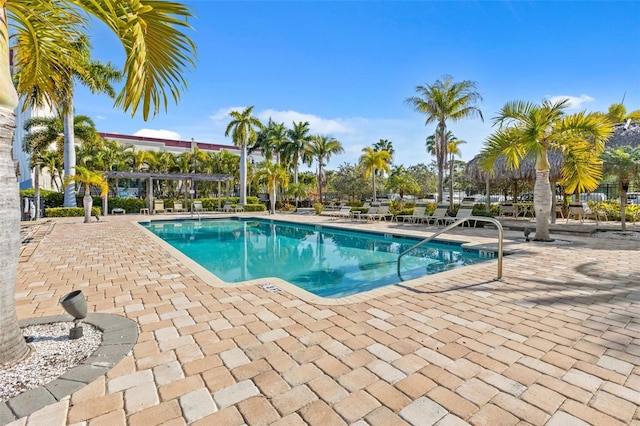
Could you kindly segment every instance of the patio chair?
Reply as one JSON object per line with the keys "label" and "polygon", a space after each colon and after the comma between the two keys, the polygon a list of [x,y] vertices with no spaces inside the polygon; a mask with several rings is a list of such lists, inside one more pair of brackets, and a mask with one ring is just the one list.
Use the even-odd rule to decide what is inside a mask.
{"label": "patio chair", "polygon": [[340,218],[349,218],[352,216],[351,211],[351,207],[349,206],[344,206],[339,210],[331,213],[331,217]]}
{"label": "patio chair", "polygon": [[161,212],[164,214],[166,214],[166,210],[164,206],[164,201],[160,199],[155,199],[157,200],[154,200],[153,214],[157,214]]}
{"label": "patio chair", "polygon": [[403,223],[407,222],[412,223],[422,222],[425,217],[426,213],[426,205],[416,205],[412,214],[410,215],[400,215],[396,216],[396,220],[398,221],[401,219]]}
{"label": "patio chair", "polygon": [[173,208],[173,212],[176,213],[180,213],[184,212],[184,210],[182,202],[176,201],[174,201]]}
{"label": "patio chair", "polygon": [[230,212],[233,210],[232,203],[231,201],[226,201],[224,205],[221,207],[217,209],[217,211],[222,212]]}
{"label": "patio chair", "polygon": [[448,208],[448,204],[439,204],[432,215],[425,216],[423,223],[425,222],[429,225],[438,225],[442,224],[444,225],[449,224],[454,222],[455,220],[454,218],[447,215]]}
{"label": "patio chair", "polygon": [[379,207],[375,213],[367,214],[368,217],[372,220],[386,221],[389,217],[392,221],[394,216],[389,210],[391,206],[387,203],[382,203]]}
{"label": "patio chair", "polygon": [[357,215],[357,219],[367,220],[372,220],[375,215],[377,214],[379,207],[378,205],[374,205],[370,207],[366,213],[360,213]]}
{"label": "patio chair", "polygon": [[244,212],[244,204],[240,203],[238,203],[234,208],[233,206],[233,211],[236,212]]}
{"label": "patio chair", "polygon": [[192,213],[197,213],[204,212],[207,210],[203,207],[202,202],[203,201],[195,200],[194,200],[192,204]]}
{"label": "patio chair", "polygon": [[517,212],[516,211],[516,207],[511,203],[503,203],[505,204],[500,204],[499,211],[499,216],[504,217],[508,216],[515,217],[516,217]]}
{"label": "patio chair", "polygon": [[[455,217],[455,221],[473,216],[473,205],[460,205],[460,206]],[[477,222],[475,221],[468,221],[461,224],[464,228],[465,225],[471,226],[476,227]]]}

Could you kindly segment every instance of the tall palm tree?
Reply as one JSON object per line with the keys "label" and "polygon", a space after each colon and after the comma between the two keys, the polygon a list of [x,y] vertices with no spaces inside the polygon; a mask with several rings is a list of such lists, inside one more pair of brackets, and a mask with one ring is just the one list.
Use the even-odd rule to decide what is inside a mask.
{"label": "tall palm tree", "polygon": [[344,149],[339,141],[332,137],[320,135],[312,136],[307,150],[307,154],[316,160],[318,164],[318,173],[317,177],[319,201],[322,202],[322,190],[323,168],[329,160],[332,155],[344,152]]}
{"label": "tall palm tree", "polygon": [[279,186],[284,189],[288,188],[289,178],[285,168],[281,164],[273,163],[267,159],[256,172],[256,177],[261,180],[266,184],[271,206],[271,212],[275,214],[276,202],[276,194]]}
{"label": "tall palm tree", "polygon": [[426,116],[425,125],[436,122],[437,126],[436,136],[439,138],[436,151],[438,171],[438,189],[439,199],[442,200],[444,191],[443,184],[446,159],[447,135],[447,121],[457,122],[464,119],[478,117],[483,120],[482,111],[475,105],[483,99],[477,90],[477,83],[467,80],[460,82],[453,82],[451,76],[445,75],[442,80],[437,80],[434,84],[416,87],[417,96],[407,98],[406,103],[412,105],[416,111]]}
{"label": "tall palm tree", "polygon": [[388,152],[391,158],[392,159],[388,162],[390,163],[394,162],[393,161],[393,157],[395,153],[395,149],[393,147],[393,143],[390,141],[386,139],[381,139],[373,145],[374,151],[383,151],[383,150]]}
{"label": "tall palm tree", "polygon": [[232,119],[228,125],[224,134],[228,137],[231,132],[233,143],[237,146],[241,148],[240,169],[240,198],[239,202],[246,205],[247,173],[247,148],[255,143],[258,135],[258,131],[262,130],[265,128],[258,118],[252,116],[253,106],[245,108],[242,112],[232,111],[229,115]]}
{"label": "tall palm tree", "polygon": [[[30,155],[38,155],[39,152],[49,150],[54,143],[62,159],[65,153],[64,144],[64,118],[60,113],[56,116],[50,117],[36,117],[27,120],[24,125],[24,130],[28,132],[23,141],[23,150]],[[95,144],[99,137],[93,121],[91,118],[85,115],[78,115],[73,117],[73,130],[78,139],[89,144]]]}
{"label": "tall palm tree", "polygon": [[637,179],[640,172],[640,148],[636,147],[624,146],[605,150],[602,156],[603,164],[603,171],[608,174],[617,178],[619,182],[620,194],[620,205],[621,227],[622,231],[626,231],[626,215],[627,193],[631,180]]}
{"label": "tall palm tree", "polygon": [[283,147],[285,156],[289,157],[294,168],[294,183],[298,185],[298,175],[300,159],[305,163],[310,163],[311,159],[306,155],[307,149],[306,149],[310,141],[309,129],[310,123],[301,121],[297,123],[293,122],[293,128],[288,130],[287,135],[287,141]]}
{"label": "tall palm tree", "polygon": [[84,223],[91,223],[91,213],[93,202],[90,191],[92,186],[96,186],[100,188],[101,192],[100,196],[105,197],[108,192],[108,184],[103,174],[91,171],[80,166],[77,166],[77,174],[65,177],[65,185],[71,180],[84,186],[84,191],[83,204],[85,215]]}
{"label": "tall palm tree", "polygon": [[458,146],[467,142],[452,135],[448,139],[447,150],[448,155],[449,153],[449,188],[450,200],[449,207],[452,212],[453,207],[454,175],[454,171],[455,155],[460,156],[461,152]]}
{"label": "tall palm tree", "polygon": [[57,151],[50,150],[31,157],[31,162],[32,166],[36,164],[47,169],[51,179],[51,183],[55,186],[57,191],[59,192],[62,184],[61,169],[63,166],[63,162],[61,161],[61,157]]}
{"label": "tall palm tree", "polygon": [[366,147],[362,149],[363,154],[360,156],[359,163],[364,170],[364,175],[365,179],[371,177],[372,181],[373,195],[373,202],[376,202],[376,187],[375,182],[376,172],[379,171],[390,173],[390,165],[391,157],[390,153],[385,150],[377,151],[370,147]]}
{"label": "tall palm tree", "polygon": [[[167,106],[169,96],[177,101],[185,86],[184,71],[195,63],[195,45],[183,31],[190,28],[187,19],[193,15],[189,8],[177,2],[154,2],[152,8],[136,0],[110,0],[90,1],[62,0],[53,2],[42,0],[21,0],[17,1],[2,1],[0,11],[0,130],[0,191],[2,195],[0,210],[7,213],[0,218],[0,229],[4,230],[3,248],[0,258],[3,269],[0,279],[0,365],[12,365],[28,353],[28,348],[21,334],[16,317],[14,292],[20,239],[19,191],[10,155],[15,125],[14,111],[18,104],[18,92],[25,97],[27,106],[56,103],[60,88],[71,80],[69,68],[81,62],[68,60],[75,55],[71,45],[78,35],[86,32],[85,13],[107,25],[122,43],[126,57],[124,69],[125,81],[116,101],[116,106],[134,114],[140,109],[145,120]],[[9,66],[9,21],[13,29],[13,62],[20,71],[14,85]]]}
{"label": "tall palm tree", "polygon": [[600,157],[604,149],[605,142],[612,133],[612,126],[609,120],[599,114],[582,112],[571,115],[564,115],[568,102],[566,99],[555,103],[545,99],[539,104],[518,101],[507,103],[493,120],[495,125],[499,126],[497,131],[488,137],[481,153],[481,165],[486,171],[493,173],[493,166],[498,158],[504,157],[508,167],[518,168],[521,160],[528,155],[536,157],[536,176],[534,188],[534,207],[536,219],[535,241],[550,241],[549,224],[552,207],[552,194],[549,177],[548,150],[556,150],[562,152],[564,157],[562,168],[562,182],[567,193],[590,191],[596,188],[602,176]]}
{"label": "tall palm tree", "polygon": [[[112,99],[116,97],[115,89],[111,86],[111,82],[119,82],[123,75],[109,63],[105,64],[90,59],[90,50],[91,46],[88,38],[85,34],[81,34],[71,42],[71,46],[75,53],[71,60],[68,73],[63,74],[69,79],[58,87],[57,93],[58,108],[63,117],[64,125],[64,166],[65,176],[74,175],[76,162],[75,153],[75,135],[73,123],[74,117],[73,99],[74,89],[74,80],[78,80],[94,94],[101,93],[107,94]],[[69,184],[65,188],[64,207],[76,207],[75,189],[73,180],[69,180]]]}

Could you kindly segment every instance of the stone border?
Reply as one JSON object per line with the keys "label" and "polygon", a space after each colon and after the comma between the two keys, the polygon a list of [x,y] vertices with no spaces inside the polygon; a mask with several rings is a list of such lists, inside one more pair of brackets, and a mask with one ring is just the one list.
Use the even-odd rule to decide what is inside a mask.
{"label": "stone border", "polygon": [[[57,402],[77,391],[105,374],[125,357],[132,349],[138,339],[138,327],[136,322],[118,315],[105,313],[91,313],[82,321],[96,327],[103,332],[102,340],[98,348],[80,364],[70,369],[61,376],[42,386],[27,391],[4,402],[0,403],[0,425],[4,425],[31,414],[40,409]],[[33,325],[73,321],[74,317],[67,315],[52,316],[29,319],[18,321],[21,328]]]}

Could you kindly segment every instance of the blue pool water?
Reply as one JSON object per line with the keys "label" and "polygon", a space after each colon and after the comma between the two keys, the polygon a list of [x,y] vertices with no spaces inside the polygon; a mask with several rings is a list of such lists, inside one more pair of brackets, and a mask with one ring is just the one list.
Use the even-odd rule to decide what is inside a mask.
{"label": "blue pool water", "polygon": [[[421,240],[395,235],[352,231],[316,225],[304,225],[278,221],[250,219],[214,219],[198,221],[187,220],[157,221],[144,224],[149,230],[211,272],[226,282],[239,282],[252,279],[278,277],[321,297],[338,298],[400,282],[397,272],[397,257],[401,253]],[[421,246],[403,257],[401,273],[404,280],[411,279],[488,260],[476,250],[465,250],[458,244],[435,242]]]}

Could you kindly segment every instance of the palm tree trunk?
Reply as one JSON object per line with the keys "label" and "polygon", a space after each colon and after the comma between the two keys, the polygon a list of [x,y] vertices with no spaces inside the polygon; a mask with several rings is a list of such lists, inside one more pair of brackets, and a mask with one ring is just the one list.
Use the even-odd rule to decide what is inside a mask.
{"label": "palm tree trunk", "polygon": [[536,228],[534,241],[551,241],[549,229],[549,222],[551,207],[551,198],[552,200],[549,177],[549,168],[542,170],[536,170],[536,178],[534,188],[534,207],[536,218]]}
{"label": "palm tree trunk", "polygon": [[[12,111],[4,107],[0,107],[0,240],[3,248],[0,254],[0,315],[0,367],[12,365],[18,362],[29,353],[29,349],[24,340],[18,324],[15,309],[15,285],[20,245],[20,204],[18,187],[13,160],[11,154],[15,124],[15,117]],[[0,57],[8,57],[8,50],[6,49],[0,53]],[[6,24],[1,32],[6,30]],[[8,77],[8,65],[6,69]]]}
{"label": "palm tree trunk", "polygon": [[318,170],[318,188],[319,192],[318,194],[319,198],[319,202],[322,203],[322,170],[321,159],[319,159]]}
{"label": "palm tree trunk", "polygon": [[373,202],[376,202],[376,195],[375,178],[375,170],[376,169],[372,170],[372,189],[373,189],[372,193],[373,197],[372,198]]}
{"label": "palm tree trunk", "polygon": [[[67,178],[75,175],[76,157],[74,142],[75,137],[74,130],[73,102],[71,96],[66,103],[63,116],[64,128],[64,168],[65,178]],[[64,207],[77,207],[75,188],[75,183],[71,180],[65,188],[64,197]]]}
{"label": "palm tree trunk", "polygon": [[247,157],[247,147],[244,141],[241,148],[240,171],[240,197],[239,201],[242,205],[246,205],[246,195],[247,173],[246,161]]}
{"label": "palm tree trunk", "polygon": [[0,317],[0,366],[8,366],[16,363],[29,354],[29,349],[25,342],[18,324],[15,309],[15,286],[20,244],[20,202],[15,167],[11,154],[15,127],[15,117],[13,110],[18,106],[18,97],[12,82],[9,65],[8,30],[5,7],[0,10],[0,239],[3,247],[0,253]]}
{"label": "palm tree trunk", "polygon": [[83,199],[83,205],[85,214],[84,223],[90,223],[91,221],[91,212],[92,208],[93,200],[90,194],[90,185],[86,183],[85,188],[85,193]]}
{"label": "palm tree trunk", "polygon": [[[440,146],[437,152],[438,181],[438,202],[443,202],[444,186],[444,173],[446,157],[446,125],[444,122],[440,122],[438,126],[440,130],[439,141]],[[450,194],[450,199],[452,198],[452,194]]]}
{"label": "palm tree trunk", "polygon": [[454,154],[451,154],[450,161],[449,179],[450,179],[449,185],[450,197],[450,210],[453,211],[453,196],[454,186],[453,181],[454,161]]}

